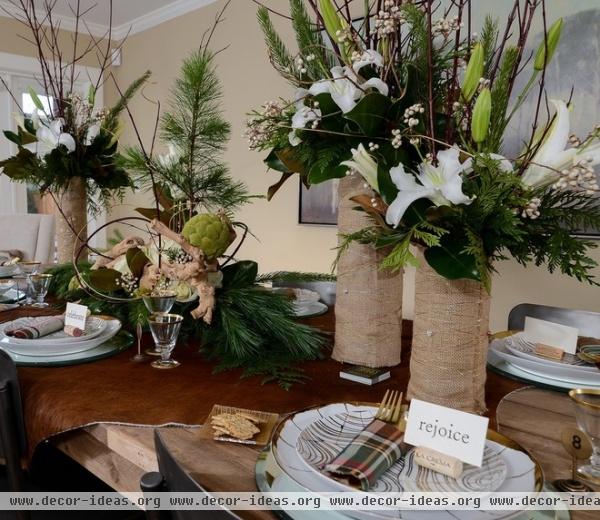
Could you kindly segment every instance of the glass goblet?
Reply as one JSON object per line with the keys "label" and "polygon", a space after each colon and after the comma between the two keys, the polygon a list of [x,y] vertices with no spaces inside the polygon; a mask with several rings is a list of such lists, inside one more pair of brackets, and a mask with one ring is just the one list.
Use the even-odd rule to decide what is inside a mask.
{"label": "glass goblet", "polygon": [[49,288],[52,278],[52,274],[32,274],[29,279],[29,286],[31,290],[32,295],[36,301],[32,306],[38,308],[44,308],[50,306],[44,300]]}
{"label": "glass goblet", "polygon": [[181,364],[170,357],[173,350],[174,350],[183,320],[182,316],[174,314],[154,314],[149,317],[149,326],[156,346],[159,350],[162,358],[151,363],[152,367],[160,369],[169,369],[177,367]]}
{"label": "glass goblet", "polygon": [[[147,295],[142,298],[147,309],[150,314],[168,314],[171,310],[176,300],[177,294],[173,291],[160,291]],[[161,356],[161,352],[157,345],[154,349],[147,349],[145,353],[148,355],[157,356]]]}
{"label": "glass goblet", "polygon": [[569,392],[569,395],[574,402],[576,418],[579,429],[586,433],[592,444],[593,451],[589,460],[583,465],[578,468],[578,474],[587,480],[600,484],[600,390],[594,389],[574,389]]}
{"label": "glass goblet", "polygon": [[27,284],[25,305],[30,305],[34,302],[31,294],[31,276],[38,273],[42,262],[30,261],[22,261],[17,264],[21,273],[24,275],[27,280]]}

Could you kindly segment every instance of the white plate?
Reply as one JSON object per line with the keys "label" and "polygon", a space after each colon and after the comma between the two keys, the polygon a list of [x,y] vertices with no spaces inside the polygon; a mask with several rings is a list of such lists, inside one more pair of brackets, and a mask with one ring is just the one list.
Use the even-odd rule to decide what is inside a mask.
{"label": "white plate", "polygon": [[555,379],[577,385],[600,385],[600,369],[594,372],[590,372],[576,368],[563,365],[553,364],[546,364],[516,356],[509,352],[503,340],[494,340],[490,346],[491,350],[502,359],[524,371],[543,376],[548,378]]}
{"label": "white plate", "polygon": [[108,322],[104,319],[92,316],[86,320],[86,325],[85,334],[78,337],[74,337],[67,334],[62,330],[57,331],[40,338],[32,339],[16,338],[5,335],[5,330],[22,326],[26,326],[41,318],[26,317],[17,319],[13,321],[0,324],[0,342],[6,338],[9,344],[14,345],[37,345],[41,346],[52,345],[63,345],[79,343],[96,338],[106,330]]}
{"label": "white plate", "polygon": [[565,353],[561,360],[556,360],[549,358],[545,358],[534,353],[535,345],[526,339],[522,332],[502,339],[507,349],[515,356],[545,364],[549,364],[555,366],[566,366],[591,372],[597,371],[597,368],[578,358],[576,355]]}
{"label": "white plate", "polygon": [[328,311],[328,307],[323,303],[316,301],[296,301],[293,305],[294,309],[294,313],[296,317],[308,317],[322,315]]}
{"label": "white plate", "polygon": [[[289,479],[297,485],[314,492],[339,492],[340,488],[346,490],[342,484],[327,477],[311,468],[299,455],[296,446],[301,432],[314,421],[316,415],[321,418],[329,416],[333,412],[346,412],[356,416],[372,417],[376,411],[376,407],[349,405],[340,403],[299,413],[289,418],[281,425],[273,439],[272,448],[275,461]],[[535,464],[526,454],[489,441],[486,445],[500,456],[506,467],[506,478],[497,490],[499,492],[534,491],[536,485]],[[353,511],[347,513],[355,518],[366,520],[376,519],[387,520],[391,518],[448,520],[457,518],[450,512],[413,512],[403,511],[401,517],[398,511]],[[464,512],[464,520],[470,520],[485,518],[503,519],[513,516],[515,512],[498,511],[496,515],[491,512]]]}
{"label": "white plate", "polygon": [[120,320],[114,318],[106,320],[107,326],[103,333],[92,339],[77,343],[73,343],[58,345],[33,345],[29,344],[23,345],[19,344],[15,344],[5,341],[6,337],[0,341],[0,347],[15,354],[32,357],[40,357],[63,356],[77,353],[92,349],[113,338],[120,330],[122,326]]}
{"label": "white plate", "polygon": [[17,295],[19,301],[23,300],[26,296],[24,291],[18,291],[13,288],[6,292],[2,295],[0,295],[0,303],[9,303],[17,301]]}
{"label": "white plate", "polygon": [[18,265],[8,265],[4,266],[0,266],[0,277],[7,277],[12,276],[17,273],[19,269]]}

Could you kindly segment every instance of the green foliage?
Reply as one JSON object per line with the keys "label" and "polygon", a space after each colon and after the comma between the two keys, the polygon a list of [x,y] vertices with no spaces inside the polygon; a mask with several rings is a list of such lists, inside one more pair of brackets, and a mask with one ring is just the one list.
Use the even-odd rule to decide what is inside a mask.
{"label": "green foliage", "polygon": [[282,283],[318,282],[323,281],[334,282],[336,279],[335,275],[328,273],[311,273],[287,271],[281,271],[259,275],[256,280],[259,283],[276,281]]}
{"label": "green foliage", "polygon": [[262,5],[258,10],[257,15],[258,21],[263,33],[267,47],[270,60],[277,71],[284,77],[294,79],[293,72],[293,59],[285,44],[275,29],[271,20],[268,9]]}
{"label": "green foliage", "polygon": [[[306,379],[301,367],[302,362],[319,358],[325,343],[323,337],[314,329],[295,320],[292,301],[259,285],[266,277],[257,277],[257,263],[248,261],[243,261],[224,267],[222,288],[216,291],[217,302],[213,323],[209,326],[201,320],[193,320],[188,313],[197,306],[197,302],[176,303],[173,311],[186,317],[181,335],[199,337],[203,346],[201,351],[207,358],[218,361],[216,370],[241,368],[245,377],[264,375],[264,382],[276,382],[288,390],[293,383],[303,383]],[[90,296],[81,289],[70,290],[69,286],[75,274],[73,264],[62,264],[47,271],[54,275],[49,292],[60,299],[79,300],[95,313],[113,315],[134,331],[137,323],[146,324],[148,313],[141,299],[122,304],[110,303]],[[89,277],[91,264],[82,262],[78,267],[85,277]]]}
{"label": "green foliage", "polygon": [[230,124],[223,119],[221,104],[222,98],[222,88],[216,73],[214,55],[207,50],[199,50],[191,54],[183,63],[180,74],[173,86],[168,108],[161,120],[161,136],[171,148],[171,155],[151,159],[139,148],[126,148],[122,165],[136,173],[140,185],[148,189],[153,189],[152,181],[169,188],[176,202],[191,206],[193,213],[202,208],[211,211],[221,208],[231,212],[250,199],[244,183],[233,180],[222,158],[230,133]]}

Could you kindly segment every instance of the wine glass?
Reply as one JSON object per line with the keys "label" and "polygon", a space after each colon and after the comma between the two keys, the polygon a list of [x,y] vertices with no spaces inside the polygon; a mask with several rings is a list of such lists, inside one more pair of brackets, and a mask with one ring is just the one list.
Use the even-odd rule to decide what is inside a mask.
{"label": "wine glass", "polygon": [[170,358],[172,351],[174,350],[183,320],[182,316],[174,314],[154,314],[149,317],[149,325],[155,344],[161,355],[161,359],[151,363],[152,367],[160,369],[169,369],[177,367],[181,364]]}
{"label": "wine glass", "polygon": [[29,279],[29,285],[31,289],[32,296],[35,298],[36,302],[31,306],[38,308],[44,308],[50,306],[44,300],[49,288],[52,278],[52,274],[32,274]]}
{"label": "wine glass", "polygon": [[[148,311],[151,315],[160,314],[168,314],[171,310],[177,298],[176,292],[167,290],[165,291],[154,292],[148,295],[143,296],[144,303]],[[161,352],[157,345],[154,349],[147,349],[145,353],[152,356],[161,356]]]}
{"label": "wine glass", "polygon": [[31,305],[33,301],[31,294],[31,276],[38,273],[42,262],[30,261],[22,261],[17,264],[19,268],[20,272],[26,280],[27,283],[26,288],[26,296],[25,305]]}
{"label": "wine glass", "polygon": [[594,389],[574,389],[569,392],[569,395],[574,402],[576,418],[579,429],[586,433],[592,444],[593,451],[589,460],[582,466],[578,467],[578,473],[585,479],[595,483],[600,483],[600,390]]}

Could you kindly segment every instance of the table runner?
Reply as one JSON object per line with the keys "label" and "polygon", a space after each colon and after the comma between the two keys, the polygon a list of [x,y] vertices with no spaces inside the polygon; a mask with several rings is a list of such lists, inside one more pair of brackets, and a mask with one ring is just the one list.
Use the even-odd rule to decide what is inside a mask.
{"label": "table runner", "polygon": [[[288,392],[272,382],[262,386],[262,376],[241,379],[241,370],[213,373],[216,364],[206,361],[198,351],[200,345],[194,340],[177,346],[172,357],[181,362],[180,368],[164,371],[151,368],[149,363],[137,364],[130,361],[134,348],[114,357],[82,365],[46,368],[22,367],[19,372],[30,451],[30,456],[40,442],[62,432],[97,423],[117,423],[153,426],[173,423],[192,426],[202,424],[215,403],[226,405],[281,413],[338,401],[379,401],[386,389],[406,390],[409,374],[409,349],[404,350],[402,364],[392,370],[392,379],[371,387],[340,379],[339,374],[341,364],[330,359],[305,363],[301,366],[310,379],[307,384],[296,384]],[[489,384],[488,406],[493,412],[500,398],[522,384],[492,375]],[[326,331],[333,331],[334,317],[332,311],[323,316],[305,321]],[[411,322],[404,322],[403,345],[410,345]],[[27,311],[8,311],[0,316],[1,320],[13,319]],[[144,336],[145,347],[151,344],[150,336]]]}

